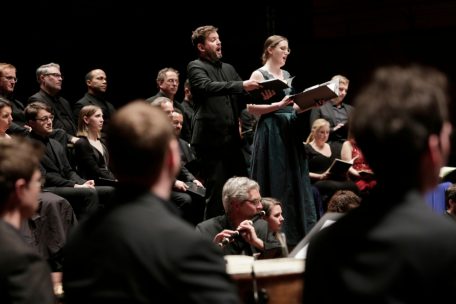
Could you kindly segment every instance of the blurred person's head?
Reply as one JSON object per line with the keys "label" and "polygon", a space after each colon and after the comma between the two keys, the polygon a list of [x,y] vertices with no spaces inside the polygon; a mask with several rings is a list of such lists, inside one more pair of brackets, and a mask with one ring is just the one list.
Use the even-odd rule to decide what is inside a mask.
{"label": "blurred person's head", "polygon": [[445,206],[448,212],[452,214],[456,214],[456,184],[452,184],[446,189],[445,194]]}
{"label": "blurred person's head", "polygon": [[329,212],[345,213],[359,206],[361,202],[361,198],[353,192],[348,190],[338,190],[332,196],[328,203],[327,210]]}
{"label": "blurred person's head", "polygon": [[38,207],[38,196],[41,191],[40,159],[43,153],[41,146],[35,145],[29,140],[25,138],[0,139],[0,217],[4,217],[8,214],[14,212],[19,212],[21,218],[29,218],[34,214]]}
{"label": "blurred person's head", "polygon": [[358,145],[370,166],[375,173],[378,183],[404,192],[415,187],[423,193],[435,187],[439,180],[440,168],[445,165],[449,154],[451,126],[448,116],[448,102],[447,79],[445,75],[433,68],[414,65],[405,67],[397,66],[383,67],[376,70],[370,83],[364,87],[356,99],[350,127]]}
{"label": "blurred person's head", "polygon": [[168,118],[162,110],[152,107],[143,100],[138,100],[125,105],[114,114],[107,132],[107,145],[110,156],[110,164],[113,172],[121,183],[144,188],[153,188],[155,192],[165,193],[161,196],[169,196],[170,189],[180,168],[180,156],[179,147],[171,125]]}

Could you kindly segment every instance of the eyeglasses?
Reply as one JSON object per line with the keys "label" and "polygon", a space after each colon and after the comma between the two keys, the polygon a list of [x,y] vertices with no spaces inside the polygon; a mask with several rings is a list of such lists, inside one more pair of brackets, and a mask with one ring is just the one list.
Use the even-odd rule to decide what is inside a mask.
{"label": "eyeglasses", "polygon": [[179,80],[177,79],[169,79],[165,81],[168,83],[174,83],[179,84]]}
{"label": "eyeglasses", "polygon": [[46,122],[49,120],[53,121],[54,119],[54,115],[49,115],[51,116],[45,116],[41,118],[36,118],[35,121]]}
{"label": "eyeglasses", "polygon": [[61,74],[57,73],[47,73],[43,75],[46,76],[52,76],[56,78],[60,78],[63,79],[63,76]]}
{"label": "eyeglasses", "polygon": [[243,202],[248,202],[252,204],[256,207],[261,205],[262,203],[262,199],[256,199],[254,200],[246,200]]}
{"label": "eyeglasses", "polygon": [[18,80],[19,79],[13,76],[0,76],[2,77],[8,80],[8,81],[12,81],[17,82]]}
{"label": "eyeglasses", "polygon": [[288,52],[289,55],[291,53],[291,49],[287,47],[280,47],[280,50],[286,52]]}

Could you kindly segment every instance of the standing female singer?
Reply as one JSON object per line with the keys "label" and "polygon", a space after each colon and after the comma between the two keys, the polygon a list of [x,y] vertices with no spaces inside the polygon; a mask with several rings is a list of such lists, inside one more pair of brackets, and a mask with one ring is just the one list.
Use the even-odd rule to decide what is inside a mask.
{"label": "standing female singer", "polygon": [[[297,113],[304,112],[286,96],[292,92],[290,88],[274,95],[269,92],[263,94],[264,104],[250,104],[246,106],[250,113],[260,116],[254,137],[251,170],[251,178],[257,181],[260,186],[263,195],[278,198],[283,204],[283,212],[286,219],[284,228],[289,246],[294,246],[300,241],[316,222],[316,214],[305,151],[302,142],[305,135],[300,133]],[[264,65],[253,72],[250,79],[261,82],[270,79],[279,79],[285,81],[290,78],[290,73],[282,68],[285,64],[290,51],[287,38],[273,34],[265,41],[262,59]]]}

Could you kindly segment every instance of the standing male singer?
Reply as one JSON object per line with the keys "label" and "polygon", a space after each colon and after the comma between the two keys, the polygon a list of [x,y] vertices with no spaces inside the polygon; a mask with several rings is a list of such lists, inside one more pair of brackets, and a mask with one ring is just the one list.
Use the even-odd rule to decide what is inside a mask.
{"label": "standing male singer", "polygon": [[232,65],[222,62],[222,44],[216,27],[209,25],[199,27],[192,32],[192,43],[198,54],[199,58],[190,62],[187,71],[195,108],[195,115],[192,122],[193,130],[191,143],[195,150],[196,156],[201,164],[200,176],[206,188],[206,199],[205,220],[224,213],[224,209],[220,200],[223,185],[231,176],[247,176],[247,169],[242,151],[242,144],[239,132],[239,117],[242,106],[242,97],[247,98],[247,92],[259,88],[258,82],[254,80],[242,80]]}
{"label": "standing male singer", "polygon": [[[225,215],[218,216],[199,223],[196,227],[196,230],[209,237],[214,243],[219,244],[222,250],[225,255],[242,254],[251,256],[255,253],[263,254],[268,251],[273,249],[280,248],[280,245],[268,230],[268,226],[267,222],[257,216],[263,208],[259,191],[259,186],[257,182],[246,177],[234,177],[227,180],[222,191],[222,200],[225,211]],[[225,238],[230,241],[226,245],[224,241]]]}

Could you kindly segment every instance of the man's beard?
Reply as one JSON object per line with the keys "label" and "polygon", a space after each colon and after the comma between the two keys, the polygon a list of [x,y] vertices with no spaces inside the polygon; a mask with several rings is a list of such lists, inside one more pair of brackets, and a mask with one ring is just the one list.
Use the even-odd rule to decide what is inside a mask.
{"label": "man's beard", "polygon": [[222,55],[219,56],[221,57],[218,57],[216,52],[214,51],[215,52],[211,52],[207,55],[209,55],[209,59],[214,62],[215,62],[219,61],[222,57]]}

